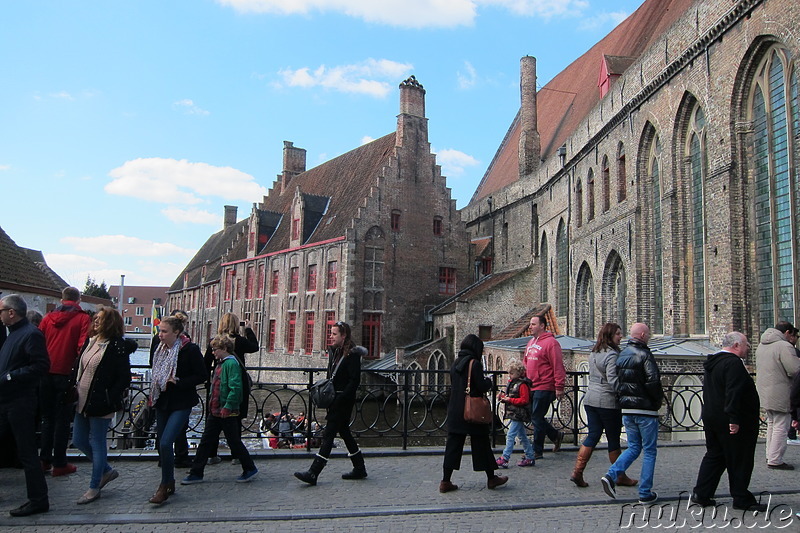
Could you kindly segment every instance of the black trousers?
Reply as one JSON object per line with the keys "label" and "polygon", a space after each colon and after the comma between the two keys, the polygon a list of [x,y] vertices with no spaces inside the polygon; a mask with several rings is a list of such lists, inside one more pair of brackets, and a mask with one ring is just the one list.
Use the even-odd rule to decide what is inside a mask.
{"label": "black trousers", "polygon": [[5,439],[9,434],[13,434],[17,447],[18,456],[24,470],[25,475],[28,500],[38,505],[48,504],[48,489],[37,452],[35,434],[37,398],[35,394],[30,394],[17,397],[0,402],[0,440]]}
{"label": "black trousers", "polygon": [[329,458],[333,446],[333,442],[338,432],[344,442],[349,453],[353,454],[359,450],[358,445],[350,429],[349,422],[349,415],[352,409],[347,411],[347,416],[329,416],[325,427],[322,434],[322,443],[318,453],[321,457]]}
{"label": "black trousers", "polygon": [[207,417],[205,428],[191,468],[191,473],[202,476],[209,457],[218,449],[220,431],[224,434],[232,454],[240,460],[243,472],[246,473],[256,468],[248,451],[241,440],[241,426],[239,417],[217,417],[212,415]]}
{"label": "black trousers", "polygon": [[70,432],[70,426],[74,417],[75,403],[64,403],[65,394],[71,386],[70,376],[48,374],[42,377],[39,388],[39,395],[41,420],[41,446],[40,457],[43,462],[51,463],[56,467],[64,467],[67,463],[66,451],[69,444]]}
{"label": "black trousers", "polygon": [[741,430],[733,436],[726,430],[719,430],[706,427],[705,432],[707,450],[701,462],[694,491],[700,498],[713,498],[723,473],[727,470],[731,494],[735,506],[747,506],[755,503],[756,499],[748,489],[754,465],[754,456],[758,434],[756,430]]}
{"label": "black trousers", "polygon": [[[480,434],[470,435],[471,440],[473,471],[493,471],[497,469],[496,462],[491,447],[490,437],[488,433],[486,434]],[[443,467],[459,471],[467,434],[448,433],[445,450]]]}

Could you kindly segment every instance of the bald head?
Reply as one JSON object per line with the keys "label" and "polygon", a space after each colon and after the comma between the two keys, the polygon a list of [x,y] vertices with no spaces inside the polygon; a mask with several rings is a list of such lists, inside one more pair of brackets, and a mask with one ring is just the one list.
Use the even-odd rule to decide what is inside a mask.
{"label": "bald head", "polygon": [[646,344],[648,343],[651,336],[650,328],[646,324],[642,323],[636,323],[631,326],[630,335],[631,338],[636,339]]}

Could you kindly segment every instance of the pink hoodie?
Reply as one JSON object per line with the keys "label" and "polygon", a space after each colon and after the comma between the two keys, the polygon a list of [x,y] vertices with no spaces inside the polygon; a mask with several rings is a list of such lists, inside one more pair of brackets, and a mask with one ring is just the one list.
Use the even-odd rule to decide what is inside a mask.
{"label": "pink hoodie", "polygon": [[566,374],[560,345],[551,332],[545,331],[538,337],[532,338],[527,345],[523,362],[526,366],[527,376],[532,382],[531,391],[546,390],[560,392],[564,390]]}

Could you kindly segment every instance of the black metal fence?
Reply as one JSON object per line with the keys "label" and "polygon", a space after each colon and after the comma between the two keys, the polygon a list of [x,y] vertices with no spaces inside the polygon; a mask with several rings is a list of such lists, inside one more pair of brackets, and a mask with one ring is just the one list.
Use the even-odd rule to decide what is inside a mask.
{"label": "black metal fence", "polygon": [[[449,371],[409,370],[393,370],[378,374],[365,371],[351,420],[351,428],[363,446],[442,446],[446,435],[446,415],[450,392]],[[325,411],[316,409],[309,400],[308,387],[324,373],[324,369],[300,368],[251,367],[250,372],[288,378],[253,384],[247,417],[242,421],[243,439],[249,448],[288,447],[311,449],[325,424]],[[662,376],[665,399],[660,420],[663,438],[678,439],[701,439],[702,423],[702,373],[682,373],[664,372]],[[150,383],[145,380],[135,380],[131,387],[126,410],[116,415],[109,436],[117,449],[153,447],[154,439],[153,411],[147,406]],[[587,372],[569,372],[564,397],[554,403],[547,415],[554,427],[565,431],[576,444],[588,429],[582,404],[588,381]],[[503,439],[504,426],[502,407],[496,400],[496,393],[505,388],[505,372],[487,372],[493,383],[491,401],[495,414],[493,429],[495,444]],[[189,431],[190,439],[199,439],[203,428],[208,392],[204,386],[197,389],[201,402],[192,412]],[[302,376],[302,380],[291,380],[292,376]],[[528,425],[528,433],[532,435],[532,426]]]}

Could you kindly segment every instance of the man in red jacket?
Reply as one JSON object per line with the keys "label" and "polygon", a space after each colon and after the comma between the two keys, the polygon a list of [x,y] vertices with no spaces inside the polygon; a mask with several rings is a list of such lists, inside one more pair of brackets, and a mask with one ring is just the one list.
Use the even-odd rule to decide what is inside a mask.
{"label": "man in red jacket", "polygon": [[66,453],[74,407],[74,399],[66,396],[72,385],[71,375],[75,364],[89,333],[91,321],[90,316],[80,308],[80,291],[72,286],[62,290],[62,305],[46,315],[39,326],[44,335],[50,360],[50,369],[48,374],[42,378],[40,388],[40,409],[42,420],[40,457],[44,471],[52,471],[52,476],[60,476],[70,474],[76,471],[76,466],[67,463]]}
{"label": "man in red jacket", "polygon": [[532,400],[531,417],[534,428],[534,434],[533,445],[536,459],[541,459],[543,455],[545,435],[554,443],[553,452],[559,451],[565,434],[557,430],[546,420],[545,416],[554,399],[563,397],[566,374],[560,345],[553,334],[547,330],[547,322],[545,316],[533,316],[530,322],[530,331],[533,337],[527,345],[524,360],[528,378],[532,383],[530,388]]}

